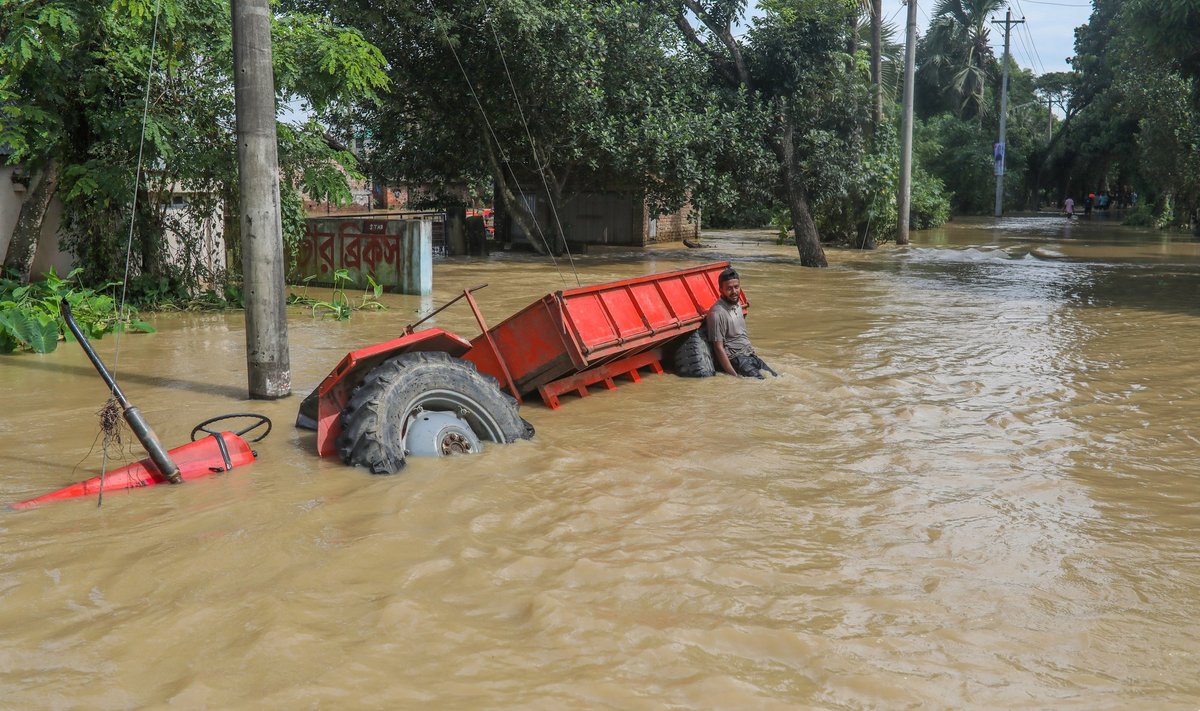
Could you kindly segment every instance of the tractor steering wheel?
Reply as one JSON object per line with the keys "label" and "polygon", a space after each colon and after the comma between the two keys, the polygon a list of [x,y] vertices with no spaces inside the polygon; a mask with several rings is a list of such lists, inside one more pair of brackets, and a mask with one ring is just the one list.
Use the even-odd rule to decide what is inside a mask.
{"label": "tractor steering wheel", "polygon": [[269,434],[272,428],[272,424],[269,418],[264,415],[253,413],[233,413],[207,419],[195,426],[191,432],[191,441],[197,441],[197,433],[203,432],[209,435],[218,435],[222,433],[209,428],[208,426],[214,423],[230,419],[246,418],[255,420],[252,424],[233,433],[239,436],[265,425],[267,430],[248,442],[259,442]]}

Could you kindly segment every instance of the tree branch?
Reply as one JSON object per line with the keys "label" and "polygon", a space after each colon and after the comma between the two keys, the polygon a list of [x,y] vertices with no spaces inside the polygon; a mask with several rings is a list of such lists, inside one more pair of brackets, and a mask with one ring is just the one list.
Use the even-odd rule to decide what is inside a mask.
{"label": "tree branch", "polygon": [[712,48],[708,43],[701,39],[695,29],[688,21],[683,12],[677,12],[673,18],[675,23],[687,41],[706,55],[713,63],[716,69],[732,84],[744,83],[742,77],[730,66],[731,62],[728,57]]}
{"label": "tree branch", "polygon": [[720,22],[710,13],[704,10],[698,0],[683,0],[684,5],[716,36],[720,39],[729,54],[724,60],[733,64],[736,72],[736,81],[748,87],[750,84],[749,75],[743,59],[740,46],[733,36],[729,21]]}

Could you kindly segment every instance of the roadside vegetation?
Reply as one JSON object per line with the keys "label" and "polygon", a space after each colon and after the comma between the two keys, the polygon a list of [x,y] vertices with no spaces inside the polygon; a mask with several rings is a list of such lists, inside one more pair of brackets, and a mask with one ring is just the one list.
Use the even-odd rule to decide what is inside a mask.
{"label": "roadside vegetation", "polygon": [[[528,208],[515,194],[536,184],[560,201],[580,184],[638,186],[663,211],[694,201],[710,226],[774,226],[807,266],[825,266],[827,245],[870,247],[895,238],[898,176],[902,31],[884,23],[873,0],[759,0],[751,18],[744,0],[280,0],[275,6],[274,59],[280,101],[304,104],[313,119],[279,126],[284,240],[294,246],[305,228],[301,197],[347,203],[351,176],[427,185],[447,205],[455,186],[507,202],[518,224],[529,224]],[[8,3],[0,20],[0,140],[27,191],[3,262],[12,280],[7,302],[30,281],[35,243],[52,197],[65,205],[58,236],[80,265],[71,282],[98,294],[125,276],[127,238],[131,235],[129,300],[145,308],[223,307],[241,302],[229,3],[201,0],[41,0]],[[1105,192],[1139,199],[1124,213],[1130,222],[1160,226],[1196,225],[1200,208],[1200,12],[1192,0],[1095,0],[1089,21],[1078,29],[1071,72],[1041,73],[1011,65],[1005,206],[1010,210],[1055,206],[1066,196]],[[961,214],[989,214],[993,199],[992,149],[997,136],[1001,68],[990,18],[1007,7],[1004,0],[940,0],[929,5],[931,24],[918,45],[912,225],[920,230]],[[186,227],[217,209],[223,214],[227,270],[216,271]],[[336,318],[364,305],[335,288],[327,300],[299,293],[292,301]],[[559,226],[541,249],[557,253],[569,238],[569,226]],[[181,211],[168,203],[177,185],[196,195]],[[34,334],[36,317],[4,332]],[[184,235],[181,244],[167,244],[168,227]],[[152,88],[143,123],[147,69]],[[139,153],[144,174],[134,195]]]}

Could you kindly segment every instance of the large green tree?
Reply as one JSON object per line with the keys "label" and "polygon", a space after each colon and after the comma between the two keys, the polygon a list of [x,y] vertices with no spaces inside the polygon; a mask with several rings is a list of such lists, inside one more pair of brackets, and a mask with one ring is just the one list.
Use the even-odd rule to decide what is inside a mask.
{"label": "large green tree", "polygon": [[[157,276],[179,270],[166,259],[164,232],[171,218],[168,198],[173,185],[225,198],[227,217],[236,211],[236,186],[230,9],[222,0],[6,0],[0,23],[0,140],[14,149],[11,161],[21,163],[31,176],[31,185],[4,263],[26,280],[46,206],[56,194],[66,206],[62,236],[95,282],[122,278],[125,260],[124,237],[132,227],[135,245],[133,272]],[[337,27],[321,16],[277,16],[278,84],[282,97],[303,96],[321,110],[335,110],[353,98],[370,97],[385,86],[381,57],[356,32]],[[200,261],[185,248],[185,272]],[[139,160],[143,173],[135,196],[134,187]],[[211,212],[212,204],[193,207]]]}
{"label": "large green tree", "polygon": [[758,145],[769,150],[775,159],[768,184],[775,198],[787,205],[802,266],[823,267],[828,264],[814,215],[814,201],[845,198],[848,193],[848,167],[860,161],[865,151],[864,132],[871,116],[867,76],[846,52],[862,5],[856,0],[765,0],[757,4],[762,14],[754,19],[751,31],[740,38],[734,28],[744,18],[746,3],[739,0],[664,0],[659,6],[671,18],[689,47],[709,64],[715,81],[725,89],[727,105],[748,116],[760,114],[768,118],[743,127]]}
{"label": "large green tree", "polygon": [[570,226],[554,221],[551,229],[543,232],[520,195],[546,191],[554,207],[560,207],[580,190],[613,187],[646,189],[653,204],[666,209],[722,191],[709,154],[727,118],[713,110],[709,88],[699,79],[704,67],[661,41],[670,29],[665,19],[641,1],[611,0],[583,3],[564,0],[441,0],[293,0],[292,6],[305,12],[325,12],[340,22],[354,23],[386,56],[395,91],[385,101],[362,112],[355,125],[340,125],[341,132],[369,131],[370,171],[386,180],[429,185],[445,199],[465,185],[496,193],[539,251],[562,250]]}

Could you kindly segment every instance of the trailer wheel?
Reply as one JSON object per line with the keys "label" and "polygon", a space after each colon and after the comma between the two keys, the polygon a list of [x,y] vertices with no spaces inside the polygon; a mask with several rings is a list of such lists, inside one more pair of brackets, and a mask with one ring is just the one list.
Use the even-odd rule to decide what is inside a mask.
{"label": "trailer wheel", "polygon": [[710,377],[715,375],[715,370],[711,347],[700,331],[695,330],[684,339],[677,348],[675,354],[675,370],[679,375],[687,377]]}
{"label": "trailer wheel", "polygon": [[392,358],[375,368],[355,391],[341,416],[343,431],[337,441],[338,452],[346,464],[366,467],[374,474],[388,474],[400,471],[409,453],[441,455],[478,451],[479,440],[507,443],[533,437],[533,427],[519,416],[517,400],[500,390],[495,378],[477,372],[473,364],[441,352],[414,352]]}

